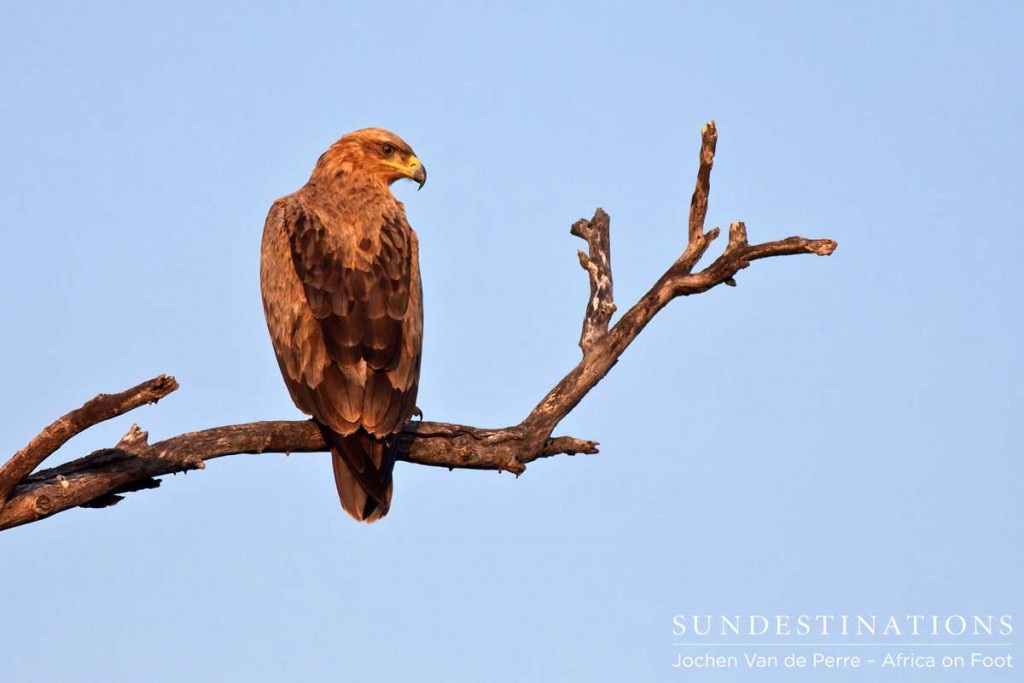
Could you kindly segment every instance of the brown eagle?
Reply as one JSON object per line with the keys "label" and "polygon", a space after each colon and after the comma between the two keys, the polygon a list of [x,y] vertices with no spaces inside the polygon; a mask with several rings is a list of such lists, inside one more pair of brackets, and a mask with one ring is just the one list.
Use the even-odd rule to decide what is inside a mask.
{"label": "brown eagle", "polygon": [[344,135],[319,158],[305,187],[274,202],[266,221],[261,248],[261,289],[267,324],[283,377],[296,407],[314,418],[331,449],[335,481],[343,509],[359,521],[373,522],[387,514],[392,494],[392,475],[402,427],[416,410],[422,336],[422,300],[417,237],[407,221],[403,204],[391,194],[390,184],[405,177],[424,185],[426,170],[405,141],[384,129],[368,128]]}

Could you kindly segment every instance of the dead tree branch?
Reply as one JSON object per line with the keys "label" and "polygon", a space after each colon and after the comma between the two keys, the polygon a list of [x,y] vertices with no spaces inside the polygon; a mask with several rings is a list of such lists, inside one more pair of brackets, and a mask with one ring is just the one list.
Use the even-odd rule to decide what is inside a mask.
{"label": "dead tree branch", "polygon": [[0,502],[4,501],[17,484],[23,480],[47,458],[71,438],[92,426],[125,413],[140,406],[156,402],[178,388],[176,380],[172,377],[162,375],[117,394],[100,394],[79,408],[63,416],[48,426],[27,445],[0,468]]}
{"label": "dead tree branch", "polygon": [[[579,344],[583,351],[582,359],[519,424],[497,430],[430,422],[410,422],[404,430],[400,460],[438,467],[508,471],[520,475],[533,460],[559,454],[597,453],[597,442],[568,437],[551,437],[554,428],[610,370],[628,346],[664,306],[677,297],[701,293],[721,284],[735,286],[735,276],[757,259],[796,254],[830,255],[837,246],[833,240],[796,237],[750,245],[743,222],[731,223],[724,252],[702,271],[693,270],[719,233],[718,227],[704,232],[717,132],[713,120],[703,128],[697,181],[691,201],[685,250],[645,295],[609,328],[616,307],[613,297],[608,214],[599,208],[592,219],[576,221],[570,232],[587,242],[588,252],[579,252],[580,265],[588,272],[590,291]],[[125,493],[159,486],[158,476],[204,468],[206,460],[234,454],[312,452],[328,450],[317,427],[311,421],[275,421],[226,426],[184,434],[150,445],[147,434],[135,426],[115,445],[51,469],[31,473],[67,440],[91,426],[166,396],[179,386],[173,377],[161,376],[119,394],[100,395],[50,425],[0,469],[0,530],[32,522],[74,507],[104,507],[118,503]]]}

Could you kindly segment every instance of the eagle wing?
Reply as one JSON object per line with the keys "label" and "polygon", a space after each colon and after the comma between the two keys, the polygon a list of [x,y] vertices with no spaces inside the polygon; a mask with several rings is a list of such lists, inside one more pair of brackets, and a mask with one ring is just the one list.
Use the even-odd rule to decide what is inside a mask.
{"label": "eagle wing", "polygon": [[[378,439],[398,433],[415,408],[422,336],[422,306],[416,238],[398,204],[395,211],[380,211],[377,226],[336,214],[321,215],[295,194],[276,201],[267,218],[262,249],[262,290],[268,325],[281,369],[295,404],[338,435],[347,436],[361,429]],[[348,463],[359,471],[361,463]],[[374,462],[378,471],[384,463]]]}

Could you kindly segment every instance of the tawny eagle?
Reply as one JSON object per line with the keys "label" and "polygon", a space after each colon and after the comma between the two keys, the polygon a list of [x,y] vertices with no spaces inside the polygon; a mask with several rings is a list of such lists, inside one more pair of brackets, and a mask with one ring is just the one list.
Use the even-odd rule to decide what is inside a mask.
{"label": "tawny eagle", "polygon": [[389,186],[398,179],[409,178],[423,186],[427,171],[407,143],[387,130],[368,128],[342,136],[319,158],[305,187],[274,202],[266,220],[261,249],[261,288],[267,324],[283,377],[296,407],[314,418],[331,449],[335,481],[343,509],[359,521],[373,522],[387,514],[392,496],[392,473],[402,428],[416,409],[422,338],[422,300],[417,237],[407,221],[403,203],[394,198]]}

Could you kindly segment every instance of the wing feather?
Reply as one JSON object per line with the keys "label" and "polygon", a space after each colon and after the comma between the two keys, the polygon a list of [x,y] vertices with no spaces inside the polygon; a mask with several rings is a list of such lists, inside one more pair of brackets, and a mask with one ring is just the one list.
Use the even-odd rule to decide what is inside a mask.
{"label": "wing feather", "polygon": [[264,259],[291,266],[268,287],[264,273],[264,300],[274,346],[292,395],[299,407],[339,433],[347,434],[360,427],[377,436],[396,433],[410,416],[415,404],[422,332],[422,316],[415,237],[400,211],[382,216],[379,227],[346,223],[336,215],[329,215],[327,224],[318,212],[293,195],[277,202],[271,211],[264,239]]}

